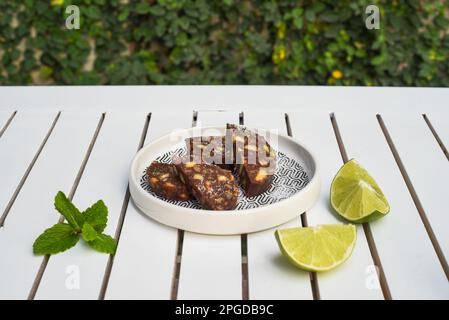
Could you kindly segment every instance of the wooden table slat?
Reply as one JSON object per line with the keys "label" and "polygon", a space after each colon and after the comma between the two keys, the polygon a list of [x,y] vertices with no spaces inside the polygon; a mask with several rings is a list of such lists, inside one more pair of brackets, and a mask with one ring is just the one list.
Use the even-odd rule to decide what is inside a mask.
{"label": "wooden table slat", "polygon": [[[274,236],[275,227],[268,230],[250,234],[248,236],[248,261],[249,293],[250,299],[293,299],[308,300],[313,298],[309,273],[299,270],[290,264],[282,255]],[[281,134],[287,135],[285,118],[285,114],[279,111],[275,112],[261,113],[253,111],[246,111],[244,114],[244,122],[248,127],[275,130]],[[301,222],[299,215],[303,212],[298,212],[298,217],[276,228],[301,227]],[[277,148],[274,144],[272,147]]]}
{"label": "wooden table slat", "polygon": [[[380,113],[401,158],[410,180],[445,256],[449,258],[449,236],[446,230],[449,223],[446,207],[447,189],[445,183],[449,180],[448,160],[422,116],[424,112],[442,142],[449,148],[449,117],[444,105],[448,89],[391,89],[295,87],[281,88],[238,87],[234,88],[198,87],[134,88],[136,101],[147,101],[149,96],[155,104],[151,111],[139,104],[130,112],[119,106],[126,99],[129,104],[128,88],[121,89],[118,97],[116,89],[78,88],[34,88],[24,96],[22,88],[0,88],[4,92],[0,114],[0,131],[14,112],[9,106],[22,105],[0,140],[0,216],[16,192],[17,196],[0,231],[0,299],[26,299],[43,258],[32,255],[32,243],[41,232],[58,221],[58,215],[53,206],[54,195],[59,189],[69,193],[101,116],[102,108],[91,106],[92,100],[79,103],[93,92],[99,92],[104,105],[111,105],[113,111],[108,111],[74,198],[75,203],[83,208],[100,198],[104,199],[110,210],[107,234],[115,233],[126,191],[130,160],[136,151],[147,112],[152,112],[146,143],[179,128],[191,127],[194,107],[198,112],[198,122],[205,126],[239,122],[239,112],[244,111],[245,125],[258,128],[277,128],[282,133],[286,133],[284,114],[288,112],[294,137],[311,148],[321,165],[322,192],[318,203],[307,213],[309,225],[344,222],[335,215],[329,207],[328,191],[333,177],[342,163],[329,115],[334,111],[349,158],[354,156],[377,180],[390,201],[391,211],[388,216],[370,224],[393,299],[447,299],[449,295],[448,281],[375,115]],[[127,209],[117,253],[114,259],[105,299],[169,299],[172,289],[177,241],[177,230],[155,222],[137,209],[130,199]],[[178,299],[242,299],[241,236],[210,236],[185,232],[178,291]],[[281,255],[273,235],[274,229],[248,235],[249,299],[312,299],[312,291],[309,273],[294,268]],[[76,248],[50,258],[36,295],[36,299],[98,299],[109,256],[91,251],[80,241]],[[321,299],[383,299],[363,229],[359,227],[356,247],[351,258],[335,271],[317,274]],[[24,176],[54,123],[54,128],[28,176]],[[301,221],[297,218],[279,227],[301,226]],[[291,101],[297,101],[299,96],[303,102],[299,108],[291,108]],[[357,111],[362,100],[370,102],[363,111]],[[275,109],[270,107],[279,96],[283,97]],[[67,92],[80,98],[67,101]],[[436,106],[429,107],[426,103],[430,98]],[[155,105],[164,98],[164,105]],[[315,102],[317,94],[322,102]]]}
{"label": "wooden table slat", "polygon": [[396,114],[384,113],[382,117],[400,156],[413,186],[423,207],[427,217],[438,240],[446,259],[449,259],[449,234],[447,231],[449,223],[449,216],[447,213],[447,200],[448,194],[447,181],[449,181],[449,165],[447,159],[436,142],[434,137],[420,114],[410,113]]}
{"label": "wooden table slat", "polygon": [[[59,215],[54,208],[54,197],[57,191],[62,189],[67,195],[71,188],[97,125],[100,117],[100,113],[72,112],[63,112],[53,132],[10,211],[4,226],[0,231],[0,251],[2,255],[0,262],[0,299],[26,299],[42,261],[43,257],[33,255],[32,246],[35,239],[46,229],[58,222]],[[35,134],[44,130],[39,130],[40,120],[48,126],[54,115],[49,116],[42,112],[41,116],[35,114],[26,118],[29,126],[35,126]],[[19,164],[22,160],[21,156],[29,156],[19,152],[13,153],[14,157]],[[29,133],[22,131],[26,138],[32,140],[33,129]],[[20,137],[15,137],[16,147],[20,145]],[[23,122],[18,118],[12,123],[17,125]],[[12,127],[8,133],[12,135],[16,129]],[[9,169],[13,171],[16,165],[10,165]],[[23,142],[23,147],[28,148],[27,142]]]}
{"label": "wooden table slat", "polygon": [[[349,158],[354,158],[371,173],[383,191],[390,203],[391,211],[387,216],[370,224],[393,299],[417,299],[444,298],[449,296],[449,285],[434,250],[391,152],[377,120],[375,113],[360,112],[358,113],[336,113],[336,117]],[[409,163],[410,157],[419,157],[421,145],[429,143],[430,136],[423,142],[422,137],[431,134],[420,114],[414,114],[415,122],[402,121],[395,117],[396,121],[392,120],[387,116],[387,125],[390,132],[401,153],[403,142],[410,141],[410,145],[413,149],[413,153],[403,153],[403,161]],[[419,161],[422,169],[428,164],[429,168],[434,165],[425,159],[427,155],[423,154]],[[436,144],[429,146],[435,148],[430,152],[437,152],[442,158],[443,155]],[[427,184],[434,192],[438,192],[433,185]],[[443,220],[447,225],[442,229],[447,229],[448,219]],[[447,161],[444,163],[447,172]]]}
{"label": "wooden table slat", "polygon": [[[127,209],[118,247],[105,297],[107,299],[170,299],[172,279],[175,261],[177,238],[177,230],[163,225],[153,220],[140,211],[134,204],[131,199]],[[157,138],[169,133],[176,128],[187,128],[191,126],[192,118],[192,111],[187,111],[173,113],[158,111],[152,112],[145,144],[150,143]],[[127,175],[130,168],[126,168]]]}
{"label": "wooden table slat", "polygon": [[9,119],[10,119],[14,112],[4,111],[0,111],[0,139],[1,137],[2,131],[5,129]]}
{"label": "wooden table slat", "polygon": [[[311,227],[322,224],[348,223],[339,217],[335,213],[330,207],[329,199],[330,185],[335,175],[343,163],[331,122],[329,112],[303,112],[289,114],[293,137],[309,146],[319,161],[322,182],[320,199],[317,203],[308,213],[308,222]],[[322,299],[383,299],[378,280],[373,266],[373,262],[362,226],[360,224],[357,228],[357,242],[351,257],[342,266],[331,272],[318,274],[318,282]]]}
{"label": "wooden table slat", "polygon": [[[242,299],[241,253],[240,236],[217,236],[201,235],[188,232],[185,232],[184,238],[181,267],[178,294],[178,299]],[[239,114],[237,111],[231,112],[222,112],[198,111],[197,121],[203,126],[224,125],[228,122],[233,123],[239,123]]]}
{"label": "wooden table slat", "polygon": [[58,112],[43,112],[29,111],[27,112],[20,112],[16,114],[15,118],[3,135],[0,140],[0,173],[1,181],[0,204],[0,216],[3,214],[16,189],[48,132]]}
{"label": "wooden table slat", "polygon": [[[121,213],[123,203],[128,184],[128,173],[127,169],[130,165],[132,156],[137,150],[147,116],[146,112],[121,112],[114,111],[106,113],[102,127],[74,197],[74,202],[82,211],[100,199],[102,199],[108,207],[108,223],[105,233],[114,236]],[[54,256],[50,258],[35,299],[97,299],[99,294],[109,255],[97,253],[82,243],[64,254]],[[67,286],[66,282],[71,280],[79,273],[79,287],[74,284]]]}

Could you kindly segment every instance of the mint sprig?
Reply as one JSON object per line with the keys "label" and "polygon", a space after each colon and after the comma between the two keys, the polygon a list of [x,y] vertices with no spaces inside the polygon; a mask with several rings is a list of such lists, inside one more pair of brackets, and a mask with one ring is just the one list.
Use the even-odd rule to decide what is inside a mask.
{"label": "mint sprig", "polygon": [[59,191],[55,197],[55,208],[66,219],[67,223],[59,223],[44,231],[35,241],[33,245],[33,252],[37,255],[44,255],[60,253],[74,247],[78,242],[81,237],[92,248],[100,252],[111,254],[115,253],[117,245],[116,240],[103,232],[107,225],[108,213],[108,209],[102,200],[97,202],[83,212],[80,211],[66,196],[63,192]]}

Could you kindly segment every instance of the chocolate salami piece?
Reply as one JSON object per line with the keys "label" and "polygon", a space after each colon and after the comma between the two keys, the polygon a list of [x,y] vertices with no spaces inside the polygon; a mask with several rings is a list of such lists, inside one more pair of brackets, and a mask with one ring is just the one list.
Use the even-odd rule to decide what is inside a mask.
{"label": "chocolate salami piece", "polygon": [[[244,159],[248,159],[249,163],[255,163],[259,159],[263,160],[270,156],[270,152],[272,149],[263,136],[253,132],[244,127],[231,124],[227,124],[226,135],[228,140],[232,141],[233,147],[234,159],[234,163],[238,164],[244,162]],[[273,155],[275,153],[273,149]]]}
{"label": "chocolate salami piece", "polygon": [[233,153],[233,160],[234,164],[243,163],[245,153],[244,148],[250,140],[255,145],[257,140],[257,135],[249,130],[242,126],[238,126],[233,124],[227,124],[226,133],[227,141],[231,141]]}
{"label": "chocolate salami piece", "polygon": [[233,167],[232,147],[232,143],[229,144],[229,147],[226,143],[226,137],[222,136],[203,136],[197,137],[188,138],[185,140],[187,148],[188,154],[192,156],[192,158],[196,159],[200,162],[204,163],[215,164],[224,169],[232,171]]}
{"label": "chocolate salami piece", "polygon": [[231,172],[212,164],[200,163],[193,161],[188,161],[186,157],[174,159],[175,166],[181,178],[188,187],[192,194],[205,209],[214,210],[232,210],[236,206],[239,193],[239,189],[235,179]]}
{"label": "chocolate salami piece", "polygon": [[147,168],[146,173],[148,177],[148,182],[153,192],[162,197],[168,199],[181,201],[185,201],[189,200],[193,198],[190,194],[185,185],[179,178],[177,174],[176,170],[173,164],[162,163],[156,162],[152,162],[152,164]]}
{"label": "chocolate salami piece", "polygon": [[237,165],[237,169],[238,173],[239,181],[241,185],[244,190],[247,197],[251,197],[259,195],[263,193],[269,189],[274,176],[275,169],[274,167],[266,166],[265,167],[259,164],[251,164],[246,163]]}
{"label": "chocolate salami piece", "polygon": [[276,169],[276,152],[267,142],[264,137],[245,128],[245,127],[227,124],[227,136],[231,138],[234,144],[234,149],[236,169],[240,184],[245,191],[246,196],[251,197],[259,195],[269,189]]}

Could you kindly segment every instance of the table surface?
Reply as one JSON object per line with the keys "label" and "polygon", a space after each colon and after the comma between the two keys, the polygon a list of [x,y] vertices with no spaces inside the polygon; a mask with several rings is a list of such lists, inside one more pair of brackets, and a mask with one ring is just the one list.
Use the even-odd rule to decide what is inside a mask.
{"label": "table surface", "polygon": [[[449,299],[448,265],[445,257],[449,256],[449,218],[447,206],[449,173],[449,89],[288,87],[239,86],[213,87],[0,87],[0,223],[0,299],[309,299]],[[318,158],[321,170],[322,190],[317,204],[308,212],[298,212],[298,217],[281,227],[342,223],[329,207],[329,188],[333,177],[345,160],[355,158],[372,174],[389,200],[392,212],[386,217],[373,223],[357,226],[357,243],[351,258],[332,272],[312,274],[294,268],[281,256],[274,237],[274,229],[241,236],[211,236],[185,232],[161,225],[141,213],[129,198],[128,173],[131,160],[140,147],[173,130],[192,126],[195,118],[197,125],[223,125],[227,122],[241,123],[253,127],[272,129],[291,135],[309,147]],[[56,223],[59,217],[53,206],[53,198],[59,189],[70,195],[80,208],[85,208],[100,198],[109,206],[109,219],[106,231],[120,240],[115,257],[95,252],[81,243],[67,252],[46,258],[32,255],[32,242],[44,229]]]}

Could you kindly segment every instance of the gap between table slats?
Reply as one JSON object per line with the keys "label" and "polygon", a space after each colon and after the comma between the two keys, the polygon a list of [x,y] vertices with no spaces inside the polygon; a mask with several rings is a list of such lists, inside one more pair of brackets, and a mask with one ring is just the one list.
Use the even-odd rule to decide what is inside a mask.
{"label": "gap between table slats", "polygon": [[[377,268],[380,283],[385,300],[391,300],[392,298],[391,294],[385,274],[375,242],[372,233],[369,223],[363,223],[363,227],[364,231],[369,247],[374,263]],[[330,118],[334,131],[335,135],[340,151],[343,162],[344,163],[348,162],[349,160],[345,146],[341,136],[336,117],[334,113],[330,113]]]}
{"label": "gap between table slats", "polygon": [[[105,113],[103,113],[100,118],[98,124],[91,141],[89,145],[84,158],[82,162],[77,175],[70,191],[67,197],[71,200],[75,194],[76,190],[85,168],[89,159],[89,157],[92,151],[101,128],[105,118]],[[28,297],[29,300],[33,300],[35,296],[38,289],[39,285],[48,263],[51,255],[46,255],[43,259],[35,278],[34,282],[30,290]],[[58,223],[62,223],[65,217],[61,216],[58,221]]]}
{"label": "gap between table slats", "polygon": [[[242,300],[249,300],[249,282],[248,255],[248,235],[246,234],[242,234],[241,237],[241,256],[242,262],[241,260],[242,266]],[[244,125],[244,112],[239,113],[239,123],[240,125]]]}
{"label": "gap between table slats", "polygon": [[14,111],[9,117],[6,121],[6,122],[2,128],[1,130],[0,128],[0,139],[4,133],[7,129],[17,113],[17,111]]}
{"label": "gap between table slats", "polygon": [[[310,278],[312,291],[313,299],[316,300],[321,300],[319,286],[318,277],[316,272],[310,272]],[[287,132],[288,136],[293,137],[290,121],[288,114],[285,114],[285,119]],[[302,227],[308,227],[307,214],[307,212],[303,212],[300,216],[301,219],[301,223]]]}
{"label": "gap between table slats", "polygon": [[422,114],[423,117],[427,125],[431,131],[438,144],[443,152],[447,159],[448,161],[449,159],[449,153],[445,145],[437,131],[434,127],[430,120],[429,116],[426,114]]}

